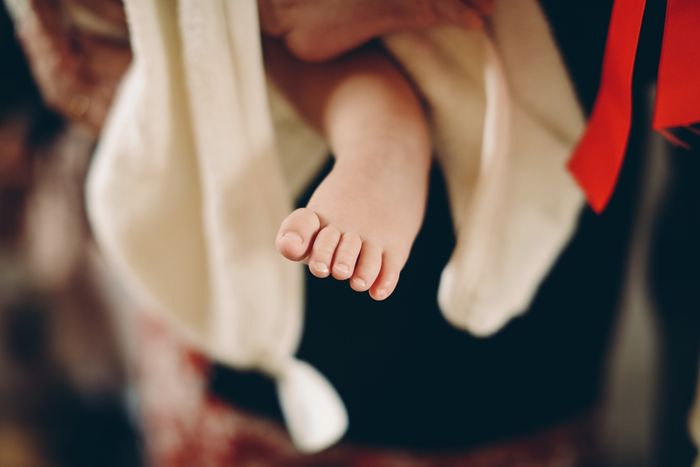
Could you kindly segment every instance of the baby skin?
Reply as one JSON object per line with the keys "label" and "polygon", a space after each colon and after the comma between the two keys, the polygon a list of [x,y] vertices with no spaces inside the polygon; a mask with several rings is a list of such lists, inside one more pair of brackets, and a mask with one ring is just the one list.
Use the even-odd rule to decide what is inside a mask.
{"label": "baby skin", "polygon": [[405,77],[382,51],[373,47],[361,49],[331,62],[312,64],[298,62],[287,54],[278,43],[266,42],[266,59],[273,78],[302,116],[319,129],[326,138],[336,159],[332,170],[317,188],[306,207],[296,210],[283,220],[276,241],[277,250],[288,260],[305,262],[313,275],[320,278],[331,276],[338,280],[348,280],[351,288],[359,292],[367,291],[374,300],[385,300],[394,291],[424,217],[431,152],[428,126],[418,97]]}

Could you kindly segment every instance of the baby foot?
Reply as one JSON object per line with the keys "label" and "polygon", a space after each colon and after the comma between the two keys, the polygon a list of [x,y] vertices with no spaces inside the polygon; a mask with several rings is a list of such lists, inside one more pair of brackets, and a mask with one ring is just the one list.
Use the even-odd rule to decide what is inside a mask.
{"label": "baby foot", "polygon": [[367,291],[374,300],[384,300],[394,291],[401,271],[406,262],[424,215],[427,192],[427,168],[424,163],[413,164],[406,160],[387,163],[385,159],[377,162],[360,164],[349,161],[338,160],[332,170],[315,191],[307,207],[295,210],[282,222],[276,241],[277,248],[283,256],[293,261],[306,261],[312,275],[321,278],[331,276],[338,280],[349,280],[350,286],[357,292]]}

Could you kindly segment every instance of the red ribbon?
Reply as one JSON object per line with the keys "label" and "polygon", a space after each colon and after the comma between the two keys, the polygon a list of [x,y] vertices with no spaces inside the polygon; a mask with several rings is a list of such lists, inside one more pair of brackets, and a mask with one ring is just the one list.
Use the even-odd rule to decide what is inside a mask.
{"label": "red ribbon", "polygon": [[[583,190],[592,208],[597,212],[603,211],[613,193],[625,154],[631,124],[632,110],[632,84],[634,65],[646,0],[615,0],[608,33],[600,87],[587,128],[569,163],[569,169]],[[700,120],[700,0],[668,0],[657,82],[657,89],[653,127],[676,144],[684,144],[669,132],[670,128],[688,126]]]}

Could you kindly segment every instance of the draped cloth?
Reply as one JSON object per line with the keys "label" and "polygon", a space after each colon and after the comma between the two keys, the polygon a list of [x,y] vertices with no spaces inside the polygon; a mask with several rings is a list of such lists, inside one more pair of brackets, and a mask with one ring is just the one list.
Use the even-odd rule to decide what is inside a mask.
{"label": "draped cloth", "polygon": [[[632,85],[635,60],[647,0],[615,0],[609,27],[600,88],[587,129],[570,162],[570,170],[581,186],[592,208],[599,213],[604,209],[612,195],[623,162],[630,130],[632,113]],[[658,73],[653,127],[675,144],[684,145],[683,141],[672,133],[671,129],[687,127],[693,132],[700,133],[700,129],[690,126],[700,121],[700,36],[700,3],[696,0],[668,0]]]}
{"label": "draped cloth", "polygon": [[[327,153],[325,142],[302,121],[265,79],[255,0],[125,0],[134,58],[111,110],[88,178],[88,211],[99,245],[136,298],[172,319],[191,343],[213,358],[237,368],[262,371],[275,379],[289,435],[301,451],[318,451],[342,438],[348,422],[344,404],[330,382],[310,365],[293,357],[302,332],[304,300],[301,266],[282,259],[273,247],[278,224],[291,211],[293,198],[306,186]],[[574,230],[583,199],[564,166],[583,128],[582,115],[546,22],[535,0],[499,1],[487,30],[465,31],[450,27],[385,36],[385,45],[411,77],[425,100],[432,127],[435,153],[445,173],[458,243],[444,272],[437,298],[447,319],[456,326],[483,336],[494,332],[527,308],[538,286]]]}

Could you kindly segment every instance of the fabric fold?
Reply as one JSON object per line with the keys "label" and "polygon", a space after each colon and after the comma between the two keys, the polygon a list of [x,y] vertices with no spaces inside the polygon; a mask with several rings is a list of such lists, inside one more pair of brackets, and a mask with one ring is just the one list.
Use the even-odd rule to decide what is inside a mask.
{"label": "fabric fold", "polygon": [[540,283],[575,229],[584,199],[565,169],[566,163],[584,127],[584,119],[565,69],[538,4],[529,0],[497,2],[487,31],[466,31],[453,27],[394,34],[384,40],[388,49],[410,74],[427,103],[433,128],[435,153],[445,174],[458,243],[441,278],[439,304],[446,318],[455,326],[481,336],[489,336],[527,309]]}
{"label": "fabric fold", "polygon": [[343,404],[330,383],[308,365],[291,358],[297,347],[302,320],[301,269],[283,260],[274,249],[273,240],[278,224],[292,205],[278,161],[267,100],[255,2],[126,1],[135,59],[120,91],[97,151],[88,184],[89,212],[100,245],[142,302],[171,316],[191,343],[215,358],[234,367],[261,370],[280,380],[278,386],[291,435],[303,450],[319,450],[339,440],[348,423]]}

